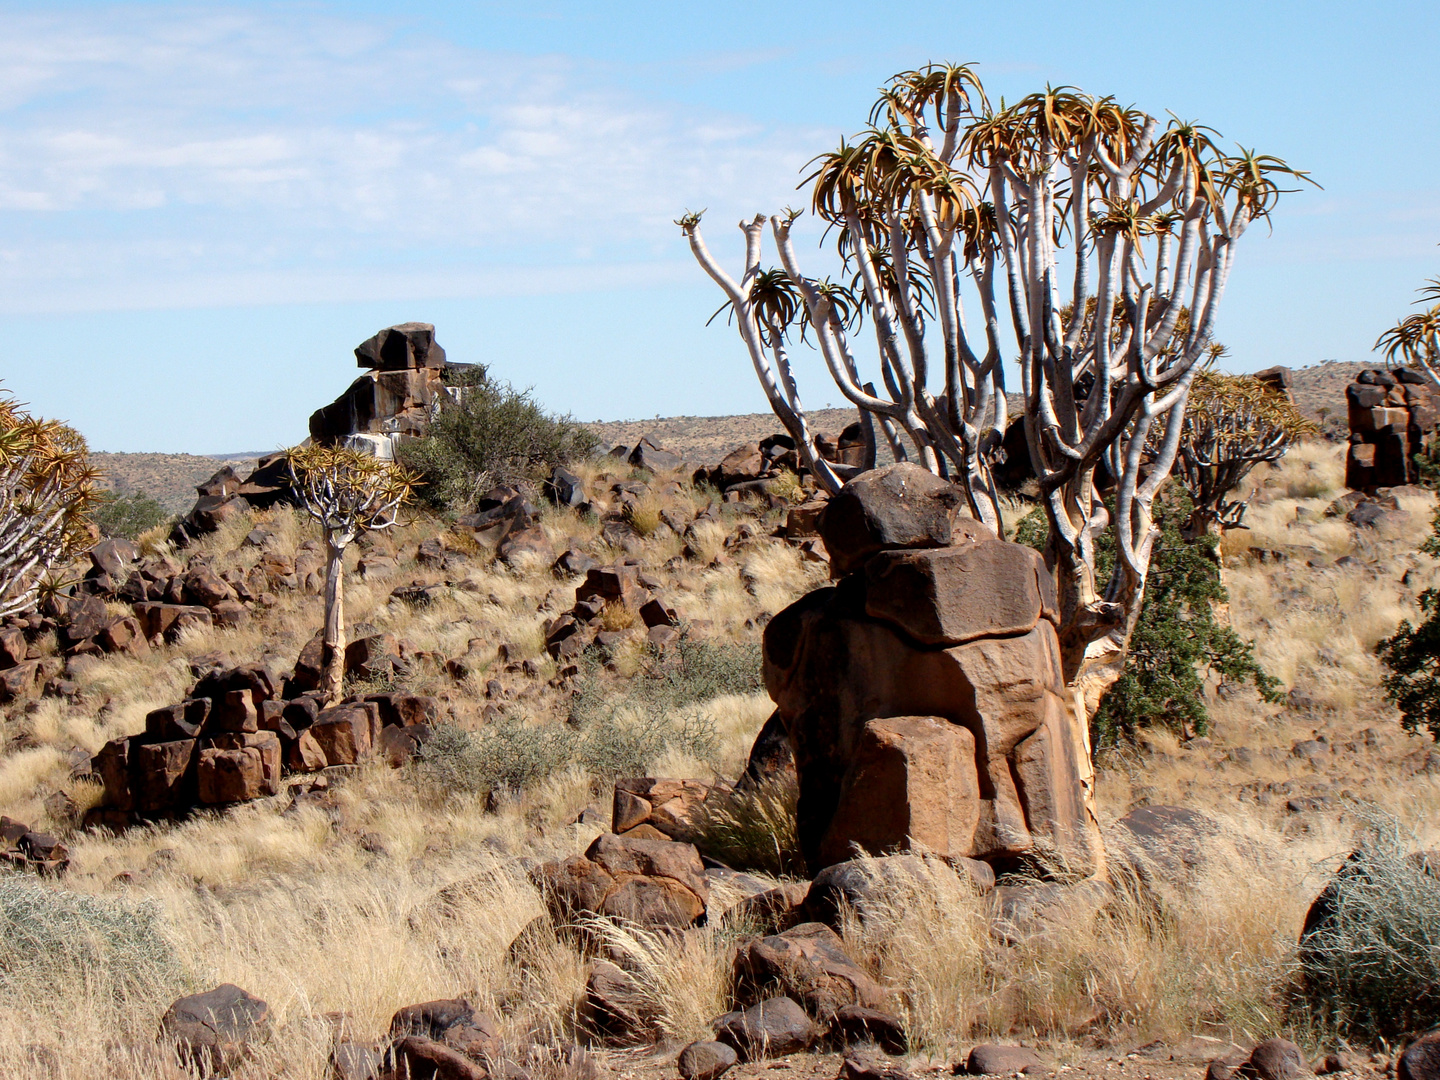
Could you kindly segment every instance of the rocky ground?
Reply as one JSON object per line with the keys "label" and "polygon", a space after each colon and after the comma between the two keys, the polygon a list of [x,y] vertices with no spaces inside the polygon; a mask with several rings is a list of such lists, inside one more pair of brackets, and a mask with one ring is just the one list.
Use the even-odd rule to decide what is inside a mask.
{"label": "rocky ground", "polygon": [[[20,837],[16,873],[0,876],[0,913],[32,936],[0,948],[0,1061],[11,1075],[155,1076],[156,1025],[175,998],[230,982],[267,1002],[267,1031],[236,1076],[327,1077],[338,1033],[359,1046],[384,1037],[400,1007],[465,995],[515,1048],[597,1043],[594,1057],[513,1057],[532,1075],[676,1076],[676,1054],[729,1008],[733,952],[756,927],[723,917],[683,933],[611,941],[640,979],[646,1037],[637,1048],[597,1038],[586,994],[595,972],[551,922],[531,871],[588,850],[612,825],[613,776],[592,743],[551,741],[593,723],[642,757],[651,776],[734,782],[772,705],[754,681],[738,686],[731,668],[676,706],[675,681],[651,656],[755,645],[768,618],[827,579],[828,566],[790,513],[806,495],[797,487],[716,503],[687,485],[688,469],[657,477],[605,460],[580,471],[589,506],[537,506],[533,521],[503,539],[427,518],[355,551],[346,595],[354,637],[371,641],[352,676],[355,739],[394,727],[363,703],[398,694],[434,701],[427,725],[492,737],[478,758],[457,742],[446,770],[362,755],[272,777],[257,764],[252,800],[114,832],[79,827],[107,797],[90,755],[147,727],[147,715],[192,696],[207,673],[253,662],[292,681],[320,620],[313,525],[286,509],[239,515],[184,552],[151,535],[116,574],[87,635],[61,617],[16,642],[35,679],[2,709],[0,811],[62,849]],[[1280,706],[1210,683],[1213,731],[1193,738],[1156,730],[1140,746],[1100,753],[1097,787],[1107,844],[1123,849],[1119,821],[1137,808],[1176,805],[1206,813],[1218,828],[1174,902],[1187,917],[1162,925],[1122,903],[1106,922],[1054,912],[1051,932],[1000,945],[1014,912],[941,865],[880,893],[869,919],[837,921],[850,960],[885,990],[909,1033],[912,1054],[846,1065],[840,1053],[799,1054],[739,1065],[727,1075],[920,1076],[960,1070],[977,1043],[1022,1043],[1037,1050],[1044,1070],[1110,1077],[1196,1077],[1211,1059],[1277,1034],[1296,1040],[1313,1065],[1338,1048],[1333,1036],[1283,1013],[1301,921],[1370,806],[1394,814],[1432,847],[1440,753],[1403,733],[1380,693],[1374,643],[1415,612],[1418,592],[1440,582],[1434,559],[1416,553],[1434,507],[1430,493],[1407,489],[1366,526],[1327,512],[1340,494],[1340,448],[1315,443],[1255,476],[1249,528],[1225,538],[1231,620],[1289,692]],[[303,733],[254,698],[254,729],[244,708],[214,750],[261,763],[266,732],[289,753]],[[119,592],[135,573],[148,603],[195,609],[185,623],[148,624]],[[616,602],[581,610],[590,568],[615,569]],[[1384,1068],[1384,1047],[1341,1063],[1357,1074]],[[65,947],[78,933],[104,941],[100,962]],[[714,910],[727,911],[745,896],[712,883]],[[763,888],[785,882],[782,865],[749,876]],[[525,785],[491,783],[498,757]],[[141,622],[140,643],[116,642],[126,619]],[[756,832],[784,844],[783,827],[767,819]],[[567,760],[544,764],[545,746],[564,746]]]}

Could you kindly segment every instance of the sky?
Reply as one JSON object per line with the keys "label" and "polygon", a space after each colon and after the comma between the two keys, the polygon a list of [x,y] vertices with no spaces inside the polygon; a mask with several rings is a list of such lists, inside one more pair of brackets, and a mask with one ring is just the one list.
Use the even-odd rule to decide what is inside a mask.
{"label": "sky", "polygon": [[[1234,370],[1368,358],[1376,335],[1406,312],[1423,280],[1440,274],[1440,121],[1432,66],[1440,41],[1440,5],[1416,3],[1004,3],[726,3],[417,2],[145,4],[0,2],[0,383],[39,413],[74,423],[98,450],[220,453],[272,449],[304,438],[308,413],[335,398],[357,374],[352,348],[386,324],[429,321],[452,359],[479,363],[554,409],[587,420],[763,411],[766,405],[735,329],[709,319],[722,297],[693,261],[673,218],[704,207],[707,239],[727,266],[738,265],[740,218],[805,203],[797,188],[805,162],[862,128],[877,88],[893,73],[935,60],[975,63],[993,98],[1064,83],[1213,126],[1231,141],[1285,158],[1324,186],[1287,196],[1272,221],[1244,236],[1216,330]],[[798,351],[803,396],[812,407],[841,402],[815,353]]]}

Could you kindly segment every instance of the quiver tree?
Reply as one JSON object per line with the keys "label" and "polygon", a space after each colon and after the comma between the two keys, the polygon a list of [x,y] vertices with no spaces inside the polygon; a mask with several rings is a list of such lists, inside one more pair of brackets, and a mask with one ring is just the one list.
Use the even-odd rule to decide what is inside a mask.
{"label": "quiver tree", "polygon": [[54,567],[93,543],[87,516],[101,497],[96,485],[98,474],[89,461],[85,441],[75,430],[59,422],[31,417],[6,393],[0,391],[0,618],[33,609]]}
{"label": "quiver tree", "polygon": [[[1295,439],[1318,433],[1319,427],[1304,416],[1287,396],[1249,375],[1236,376],[1208,370],[1195,376],[1183,420],[1175,468],[1177,477],[1190,496],[1194,508],[1181,531],[1186,540],[1242,526],[1248,500],[1242,497],[1228,498],[1257,464],[1279,460]],[[1151,453],[1158,453],[1158,433],[1152,435]]]}
{"label": "quiver tree", "polygon": [[364,533],[388,529],[397,523],[399,510],[409,500],[417,478],[395,463],[380,460],[362,452],[338,446],[309,445],[286,452],[295,492],[304,508],[323,528],[327,553],[322,690],[327,703],[342,697],[346,642],[343,599],[344,554],[348,546]]}
{"label": "quiver tree", "polygon": [[1407,316],[1380,336],[1373,348],[1383,352],[1388,362],[1397,361],[1418,367],[1436,389],[1440,391],[1440,277],[1428,281],[1418,291],[1420,298],[1416,304],[1434,301],[1426,310]]}
{"label": "quiver tree", "polygon": [[[785,346],[786,315],[764,300],[778,272],[800,299],[792,317],[808,326],[829,373],[848,401],[880,423],[894,452],[962,485],[974,516],[1000,533],[1003,512],[991,475],[1009,415],[1002,355],[1011,346],[1017,353],[1025,438],[1050,527],[1046,555],[1061,595],[1061,644],[1066,677],[1091,706],[1121,670],[1127,640],[1138,615],[1155,532],[1150,508],[1178,453],[1187,396],[1207,352],[1237,243],[1252,221],[1269,215],[1282,191],[1275,178],[1304,176],[1276,158],[1247,151],[1225,154],[1208,127],[1156,117],[1070,88],[1048,88],[1008,106],[992,108],[972,68],[934,65],[896,76],[882,93],[864,133],[819,158],[811,180],[811,211],[825,222],[851,286],[846,291],[804,271],[792,240],[796,210],[767,219],[782,270],[762,269],[766,217],[741,223],[746,252],[738,279],[722,268],[703,242],[698,213],[679,219],[696,259],[726,294],[743,341],[774,409],[824,489],[836,491],[840,477],[819,458],[804,419]],[[882,395],[862,381],[854,334],[863,316],[874,334]],[[1097,580],[1097,542],[1108,530],[1119,554],[1107,581]],[[1095,482],[1102,463],[1115,484],[1109,504]]]}

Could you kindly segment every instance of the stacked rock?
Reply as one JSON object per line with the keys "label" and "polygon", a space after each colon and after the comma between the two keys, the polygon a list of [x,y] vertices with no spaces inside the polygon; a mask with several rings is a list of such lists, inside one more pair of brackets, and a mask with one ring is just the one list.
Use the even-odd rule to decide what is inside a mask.
{"label": "stacked rock", "polygon": [[110,741],[95,755],[91,768],[104,784],[103,801],[87,815],[87,824],[120,828],[137,821],[179,817],[197,806],[221,806],[276,794],[282,774],[314,772],[332,766],[352,766],[378,752],[392,761],[409,756],[427,737],[438,716],[438,703],[433,698],[396,692],[370,695],[325,708],[318,694],[293,675],[281,682],[261,663],[214,670],[200,678],[183,701],[149,712],[142,733]]}
{"label": "stacked rock", "polygon": [[423,323],[404,323],[382,330],[355,349],[358,366],[368,369],[336,401],[312,414],[309,423],[311,438],[319,444],[345,443],[387,460],[393,457],[393,445],[399,440],[423,435],[428,426],[431,406],[445,391],[442,374],[447,366],[446,352],[435,340],[434,325]]}
{"label": "stacked rock", "polygon": [[863,473],[831,500],[819,523],[837,584],[812,592],[774,617],[764,632],[764,678],[794,753],[799,783],[798,828],[800,845],[812,872],[849,858],[856,848],[875,854],[918,849],[947,857],[1001,861],[1042,847],[1063,858],[1073,872],[1096,873],[1103,867],[1103,846],[1082,785],[1086,737],[1068,707],[1057,636],[1058,612],[1053,582],[1037,552],[999,539],[967,514],[962,491],[914,464],[902,463]]}
{"label": "stacked rock", "polygon": [[1418,467],[1413,459],[1437,425],[1436,394],[1420,372],[1406,367],[1391,370],[1375,369],[1362,371],[1346,389],[1350,445],[1346,466],[1346,486],[1353,490],[1366,491],[1412,483],[1418,480]]}

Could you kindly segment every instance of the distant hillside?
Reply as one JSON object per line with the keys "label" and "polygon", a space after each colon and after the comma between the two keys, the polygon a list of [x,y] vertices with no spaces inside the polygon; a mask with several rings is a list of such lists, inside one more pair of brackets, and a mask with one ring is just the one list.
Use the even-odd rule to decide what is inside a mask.
{"label": "distant hillside", "polygon": [[[737,445],[758,440],[783,429],[772,413],[761,413],[711,417],[685,416],[648,420],[614,421],[583,425],[596,433],[604,450],[618,444],[633,446],[643,435],[652,434],[660,444],[679,453],[688,461],[698,465],[716,462]],[[188,511],[195,498],[194,488],[229,461],[241,473],[252,467],[258,454],[213,455],[96,453],[94,459],[107,476],[106,486],[122,494],[142,490],[176,512]],[[1327,408],[1332,416],[1344,415],[1344,387],[1361,370],[1374,364],[1329,362],[1295,370],[1292,390],[1298,406],[1313,419],[1320,420],[1320,408]],[[808,416],[814,431],[834,435],[857,418],[855,409],[813,410]]]}
{"label": "distant hillside", "polygon": [[184,454],[140,453],[93,453],[91,458],[104,475],[103,486],[123,496],[137,491],[146,493],[170,510],[178,513],[189,511],[196,498],[196,486],[209,478],[228,462],[242,475],[255,464],[255,457],[224,457]]}

